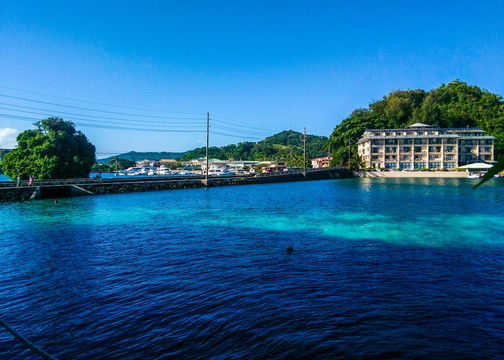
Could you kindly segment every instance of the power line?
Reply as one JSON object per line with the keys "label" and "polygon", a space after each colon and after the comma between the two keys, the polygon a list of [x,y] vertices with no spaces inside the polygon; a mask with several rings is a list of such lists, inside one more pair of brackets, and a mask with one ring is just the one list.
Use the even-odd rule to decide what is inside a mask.
{"label": "power line", "polygon": [[133,110],[155,112],[159,113],[174,114],[196,115],[200,115],[203,113],[187,112],[173,112],[161,110],[131,107],[118,105],[114,105],[103,103],[83,100],[72,98],[46,94],[42,93],[24,90],[4,86],[0,86],[0,88],[17,91],[19,92],[43,96],[51,98],[55,98],[68,100],[97,105],[111,107],[127,109]]}
{"label": "power line", "polygon": [[234,125],[242,127],[247,128],[258,130],[268,130],[276,132],[278,132],[283,131],[277,128],[263,127],[253,126],[247,125],[244,123],[239,122],[235,121],[231,122],[233,120],[228,119],[224,120],[220,117],[216,118],[212,118],[212,120],[230,125]]}
{"label": "power line", "polygon": [[[154,124],[163,124],[155,126],[162,127],[182,127],[197,128],[201,128],[201,125],[194,125],[188,124],[178,125],[180,124],[173,125],[169,125],[163,122],[152,122],[137,120],[122,119],[122,120],[127,122],[113,122],[115,121],[97,120],[77,117],[72,117],[72,119],[89,122],[103,123],[107,124],[128,125],[151,126]],[[7,110],[15,111],[17,112],[37,115],[48,116],[47,113],[40,113],[23,110],[16,110],[0,107],[0,109]],[[137,122],[135,123],[141,122],[146,124],[130,124],[126,121],[132,122]]]}
{"label": "power line", "polygon": [[[151,132],[158,132],[181,133],[199,133],[204,132],[201,130],[182,130],[166,129],[140,128],[132,127],[114,126],[100,125],[92,124],[88,124],[80,122],[75,122],[75,124],[84,127],[89,127],[105,129],[124,130],[140,131]],[[0,117],[25,121],[37,122],[40,119],[36,118],[24,117],[20,116],[0,114]]]}
{"label": "power line", "polygon": [[261,138],[259,137],[254,137],[242,136],[238,136],[235,134],[229,134],[217,132],[212,132],[212,134],[224,136],[236,138],[241,138],[245,139],[258,140]]}
{"label": "power line", "polygon": [[102,113],[121,115],[132,116],[141,116],[149,118],[166,119],[167,117],[162,116],[148,115],[144,115],[127,113],[111,111],[101,110],[89,108],[80,107],[76,106],[66,105],[54,103],[31,99],[24,98],[13,96],[2,94],[0,96],[13,99],[20,100],[37,103],[62,107],[70,108],[74,109],[90,111]]}
{"label": "power line", "polygon": [[[153,120],[145,121],[147,120],[128,119],[112,117],[100,116],[99,119],[117,120],[124,121],[131,121],[151,123],[172,123],[171,119],[176,120],[191,120],[190,122],[202,121],[202,119],[198,118],[166,117],[166,119],[170,119],[170,121],[159,121]],[[0,102],[0,105],[8,106],[18,108],[32,110],[44,111],[51,112],[56,112],[60,114],[70,115],[85,116],[93,118],[98,118],[91,115],[68,112],[58,110],[56,111],[48,109],[44,109],[40,108],[25,106]],[[26,111],[14,109],[2,108],[2,109],[6,110],[22,112],[26,112]],[[43,115],[47,116],[45,112]],[[144,116],[142,115],[135,115],[138,116]]]}
{"label": "power line", "polygon": [[261,132],[257,131],[251,131],[238,129],[231,127],[221,126],[217,125],[213,125],[212,127],[217,129],[224,130],[240,134],[246,134],[264,136],[268,136],[265,134],[269,134],[269,133],[265,131]]}

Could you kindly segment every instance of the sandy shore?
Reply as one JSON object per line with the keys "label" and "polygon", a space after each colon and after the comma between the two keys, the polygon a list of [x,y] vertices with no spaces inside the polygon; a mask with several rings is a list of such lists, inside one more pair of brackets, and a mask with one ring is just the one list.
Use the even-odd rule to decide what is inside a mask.
{"label": "sandy shore", "polygon": [[411,178],[415,177],[420,178],[467,178],[468,175],[467,172],[453,171],[366,171],[353,171],[354,175],[358,177],[381,177],[396,178],[400,177]]}

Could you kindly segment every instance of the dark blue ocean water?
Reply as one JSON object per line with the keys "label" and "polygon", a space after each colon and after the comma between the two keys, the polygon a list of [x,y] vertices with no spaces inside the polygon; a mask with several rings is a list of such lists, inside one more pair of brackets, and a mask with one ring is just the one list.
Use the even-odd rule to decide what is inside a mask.
{"label": "dark blue ocean water", "polygon": [[[504,359],[504,181],[496,180],[472,192],[470,179],[351,179],[128,194],[0,204],[0,317],[38,346],[59,359],[326,359],[349,358],[411,359]],[[0,359],[37,359],[41,358],[0,327]]]}

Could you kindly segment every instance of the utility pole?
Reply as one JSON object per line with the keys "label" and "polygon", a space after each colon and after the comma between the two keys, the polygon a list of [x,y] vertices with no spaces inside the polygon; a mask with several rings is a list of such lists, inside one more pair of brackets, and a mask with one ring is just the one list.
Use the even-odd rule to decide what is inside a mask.
{"label": "utility pole", "polygon": [[205,173],[206,186],[208,186],[208,176],[209,168],[208,170],[209,164],[209,158],[208,160],[209,152],[209,112],[207,112],[207,121],[206,140],[206,175]]}
{"label": "utility pole", "polygon": [[303,143],[304,161],[303,166],[304,164],[304,174],[306,177],[306,127],[304,127],[304,136]]}
{"label": "utility pole", "polygon": [[351,150],[351,139],[349,134],[348,143],[349,147],[348,151],[349,149],[348,156],[349,156],[348,161],[348,167],[350,170],[350,166]]}

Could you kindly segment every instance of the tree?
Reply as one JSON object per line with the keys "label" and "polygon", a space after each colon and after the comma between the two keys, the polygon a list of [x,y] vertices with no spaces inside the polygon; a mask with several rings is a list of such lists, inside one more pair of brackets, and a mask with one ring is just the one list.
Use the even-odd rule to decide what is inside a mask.
{"label": "tree", "polygon": [[349,169],[354,170],[358,170],[364,167],[365,166],[365,162],[363,161],[361,156],[359,155],[357,151],[356,151],[352,153],[349,162]]}
{"label": "tree", "polygon": [[84,134],[76,130],[73,123],[56,117],[52,117],[35,123],[37,130],[27,130],[19,134],[17,138],[18,146],[7,154],[1,162],[5,174],[12,179],[20,176],[25,178],[32,174],[36,180],[49,179],[60,179],[82,177],[87,178],[95,161],[95,146],[89,142]]}

